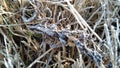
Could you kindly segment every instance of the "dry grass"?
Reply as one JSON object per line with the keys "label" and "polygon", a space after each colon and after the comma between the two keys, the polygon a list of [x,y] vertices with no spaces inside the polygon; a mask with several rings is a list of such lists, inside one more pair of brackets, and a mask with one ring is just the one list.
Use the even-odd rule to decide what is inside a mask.
{"label": "dry grass", "polygon": [[115,0],[0,0],[0,68],[119,68],[120,66],[120,33],[120,25],[119,21],[120,15],[120,8],[119,10],[120,4],[119,6],[120,2],[119,0],[113,1]]}

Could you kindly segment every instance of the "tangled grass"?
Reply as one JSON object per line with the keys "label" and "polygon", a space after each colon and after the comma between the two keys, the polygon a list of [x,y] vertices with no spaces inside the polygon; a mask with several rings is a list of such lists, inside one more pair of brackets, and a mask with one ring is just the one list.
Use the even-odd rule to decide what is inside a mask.
{"label": "tangled grass", "polygon": [[120,17],[120,1],[118,0],[0,0],[0,68],[119,68],[120,66],[120,25],[119,21]]}

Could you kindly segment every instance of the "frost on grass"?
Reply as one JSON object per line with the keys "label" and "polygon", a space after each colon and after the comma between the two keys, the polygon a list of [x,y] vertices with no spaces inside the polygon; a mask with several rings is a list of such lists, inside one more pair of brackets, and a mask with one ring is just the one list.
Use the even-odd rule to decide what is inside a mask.
{"label": "frost on grass", "polygon": [[22,1],[18,0],[3,0],[1,1],[0,2],[0,67],[3,68],[36,68],[41,68],[39,67],[48,68],[119,68],[120,61],[119,57],[120,57],[119,53],[120,45],[120,28],[119,19],[120,17],[119,0],[113,1],[115,0],[26,0]]}

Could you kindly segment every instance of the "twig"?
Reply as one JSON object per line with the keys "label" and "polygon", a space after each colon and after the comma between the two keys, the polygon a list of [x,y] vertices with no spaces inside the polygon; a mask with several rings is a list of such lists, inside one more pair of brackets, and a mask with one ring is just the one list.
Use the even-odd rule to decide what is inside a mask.
{"label": "twig", "polygon": [[70,9],[73,14],[82,28],[84,29],[83,25],[89,29],[98,39],[101,43],[102,41],[102,40],[93,30],[86,22],[82,17],[73,6],[73,4],[72,6],[68,0],[64,0],[67,2]]}

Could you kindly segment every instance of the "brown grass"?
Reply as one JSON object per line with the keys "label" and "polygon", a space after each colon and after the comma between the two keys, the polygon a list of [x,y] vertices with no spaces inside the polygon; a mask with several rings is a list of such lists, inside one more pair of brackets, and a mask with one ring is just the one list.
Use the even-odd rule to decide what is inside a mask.
{"label": "brown grass", "polygon": [[119,68],[120,62],[120,57],[119,53],[120,45],[120,22],[119,24],[120,12],[119,5],[120,1],[119,0],[113,1],[115,0],[0,0],[0,68]]}

